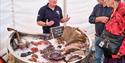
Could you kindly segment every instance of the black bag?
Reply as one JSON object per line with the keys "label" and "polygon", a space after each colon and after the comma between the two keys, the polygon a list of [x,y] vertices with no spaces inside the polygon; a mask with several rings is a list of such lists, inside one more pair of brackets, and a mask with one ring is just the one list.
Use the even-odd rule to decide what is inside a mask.
{"label": "black bag", "polygon": [[124,38],[123,36],[111,34],[112,33],[105,31],[107,30],[104,30],[100,38],[101,41],[100,41],[96,44],[103,49],[106,50],[107,54],[117,54],[122,43]]}

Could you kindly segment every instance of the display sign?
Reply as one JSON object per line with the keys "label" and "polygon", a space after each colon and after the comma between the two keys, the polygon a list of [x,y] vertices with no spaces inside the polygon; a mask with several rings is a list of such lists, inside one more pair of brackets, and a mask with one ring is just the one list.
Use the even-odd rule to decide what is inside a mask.
{"label": "display sign", "polygon": [[51,30],[52,37],[55,38],[60,37],[63,33],[64,27],[63,26],[59,26],[57,27],[53,27],[49,30]]}

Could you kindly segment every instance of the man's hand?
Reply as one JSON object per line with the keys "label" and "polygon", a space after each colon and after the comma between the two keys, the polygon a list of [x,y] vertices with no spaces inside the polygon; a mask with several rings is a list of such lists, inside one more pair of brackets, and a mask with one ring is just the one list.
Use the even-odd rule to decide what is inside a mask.
{"label": "man's hand", "polygon": [[64,16],[61,20],[61,22],[65,22],[69,21],[70,17],[68,15]]}
{"label": "man's hand", "polygon": [[64,21],[66,22],[71,18],[67,15],[65,16],[64,17]]}
{"label": "man's hand", "polygon": [[46,21],[46,25],[49,26],[50,26],[54,25],[54,21],[48,21],[50,22]]}
{"label": "man's hand", "polygon": [[97,22],[107,23],[109,18],[105,16],[100,16],[102,17],[97,17],[96,19],[96,23]]}

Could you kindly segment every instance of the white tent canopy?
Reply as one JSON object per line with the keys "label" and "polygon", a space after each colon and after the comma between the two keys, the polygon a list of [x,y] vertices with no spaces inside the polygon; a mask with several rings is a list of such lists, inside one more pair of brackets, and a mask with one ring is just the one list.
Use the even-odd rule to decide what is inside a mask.
{"label": "white tent canopy", "polygon": [[[42,33],[42,28],[36,24],[36,20],[38,11],[43,5],[46,5],[48,0],[0,0],[0,51],[7,48],[8,38],[10,34],[11,33],[7,31],[7,27],[11,27],[17,29],[19,31],[30,33]],[[67,13],[71,18],[69,22],[67,22],[67,25],[72,25],[77,27],[81,27],[81,28],[86,30],[88,34],[93,35],[94,35],[94,26],[90,24],[89,25],[88,18],[89,16],[92,11],[93,8],[96,4],[96,0],[66,0],[66,15]],[[64,0],[58,0],[58,4],[62,9],[63,10],[65,9],[64,6]]]}

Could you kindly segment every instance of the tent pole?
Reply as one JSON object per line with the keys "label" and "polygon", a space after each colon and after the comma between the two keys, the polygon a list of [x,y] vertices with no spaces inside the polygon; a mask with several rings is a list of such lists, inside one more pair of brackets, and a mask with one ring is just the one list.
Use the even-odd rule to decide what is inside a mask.
{"label": "tent pole", "polygon": [[12,22],[14,29],[15,27],[15,16],[14,5],[14,0],[11,0],[12,5],[11,9],[12,15]]}
{"label": "tent pole", "polygon": [[[64,10],[63,8],[64,12],[64,16],[66,16],[67,12],[67,0],[64,0],[63,2],[63,6]],[[64,22],[64,28],[66,26],[66,22]]]}

